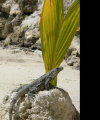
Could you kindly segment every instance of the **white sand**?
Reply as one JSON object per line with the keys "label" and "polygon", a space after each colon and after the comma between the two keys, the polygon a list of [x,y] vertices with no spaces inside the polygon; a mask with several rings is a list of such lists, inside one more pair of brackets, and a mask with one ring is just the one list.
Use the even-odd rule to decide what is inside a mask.
{"label": "white sand", "polygon": [[[16,49],[2,49],[0,46],[0,102],[1,102],[3,97],[5,96],[7,92],[20,84],[24,84],[28,83],[32,81],[32,79],[35,79],[39,77],[45,73],[43,61],[42,57],[38,55],[33,55],[33,53],[28,53],[27,55],[24,51]],[[80,71],[78,70],[73,69],[65,63],[65,61],[64,60],[61,64],[64,68],[64,70],[59,73],[58,78],[58,82],[57,86],[61,88],[62,88],[68,92],[71,98],[73,103],[79,112],[80,110]],[[14,52],[15,50],[15,54]]]}

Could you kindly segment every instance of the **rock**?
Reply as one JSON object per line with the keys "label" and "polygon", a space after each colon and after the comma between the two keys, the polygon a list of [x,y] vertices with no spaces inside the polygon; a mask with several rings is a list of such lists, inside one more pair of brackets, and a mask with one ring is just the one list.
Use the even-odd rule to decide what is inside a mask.
{"label": "rock", "polygon": [[23,13],[33,13],[34,11],[35,9],[36,11],[37,6],[37,2],[39,1],[36,0],[18,0],[19,7]]}
{"label": "rock", "polygon": [[32,43],[28,42],[24,42],[18,46],[28,48],[32,46]]}
{"label": "rock", "polygon": [[2,4],[1,9],[1,11],[9,14],[10,13],[10,9],[12,4],[12,1],[10,0],[4,0],[6,1]]}
{"label": "rock", "polygon": [[13,27],[11,22],[13,18],[13,16],[9,16],[9,18],[7,20],[5,25],[3,35],[4,33],[5,39],[7,36],[8,35],[13,32]]}
{"label": "rock", "polygon": [[4,42],[4,46],[11,45],[12,43],[12,39],[11,38],[12,34],[9,34],[5,40]]}
{"label": "rock", "polygon": [[[29,0],[31,1],[23,0],[12,0],[14,1],[8,0],[2,0],[1,2],[0,0],[0,4],[2,4],[0,8],[1,12],[0,10],[0,32],[1,30],[0,34],[0,38],[4,39],[4,38],[8,37],[6,38],[8,39],[9,34],[14,32],[15,33],[16,31],[18,35],[19,32],[17,31],[20,27],[20,33],[19,38],[20,40],[20,36],[24,38],[24,41],[29,42],[34,44],[39,38],[40,36],[39,26],[40,20],[40,15],[42,11],[42,7],[40,7],[44,5],[42,4],[43,5],[39,5],[45,1],[43,0],[38,0],[40,1],[34,0]],[[2,14],[2,12],[7,13],[9,17],[5,18],[4,19],[4,14]],[[15,41],[13,37],[12,40],[13,41]],[[27,13],[31,13],[31,15],[29,14]],[[35,9],[35,13],[34,11]],[[12,16],[12,20],[11,18]],[[7,39],[6,41],[8,41]]]}
{"label": "rock", "polygon": [[67,64],[70,66],[73,66],[75,62],[76,63],[80,63],[80,58],[75,56],[76,55],[71,55],[73,56],[69,56],[67,60]]}
{"label": "rock", "polygon": [[[75,107],[72,103],[71,99],[68,93],[62,89],[58,88],[54,88],[56,89],[52,89],[48,91],[46,91],[46,90],[38,92],[38,94],[34,94],[34,96],[29,96],[29,99],[26,94],[25,97],[21,97],[17,102],[14,107],[14,112],[13,116],[14,120],[47,120],[80,120],[80,115],[78,111],[77,111]],[[10,104],[10,103],[16,92],[14,94],[11,90],[4,98],[2,104],[0,106],[0,115],[2,120],[8,120],[9,114],[8,116],[8,112]]]}
{"label": "rock", "polygon": [[34,50],[33,55],[39,55],[42,59],[42,51],[38,50]]}
{"label": "rock", "polygon": [[21,12],[21,11],[19,7],[19,4],[15,2],[18,2],[14,0],[5,0],[1,5],[0,3],[0,7],[1,11],[2,11],[11,15],[16,14],[22,13]]}
{"label": "rock", "polygon": [[15,45],[23,43],[24,39],[23,41],[23,38],[19,38],[20,34],[18,33],[12,33],[8,35],[5,40],[4,46],[15,44],[17,44]]}
{"label": "rock", "polygon": [[19,7],[19,3],[18,5],[17,1],[13,0],[14,1],[10,4],[12,4],[11,7],[9,14],[11,15],[15,14],[16,15],[20,14],[22,12],[20,8]]}
{"label": "rock", "polygon": [[23,38],[22,37],[20,33],[21,29],[20,26],[14,26],[13,28],[13,32],[17,34],[19,34],[19,38]]}
{"label": "rock", "polygon": [[65,60],[66,62],[69,66],[73,66],[73,68],[79,70],[80,68],[80,38],[79,38],[76,36],[74,36],[73,40],[65,56]]}
{"label": "rock", "polygon": [[71,68],[78,70],[80,70],[80,63],[74,63],[74,66]]}
{"label": "rock", "polygon": [[25,14],[24,16],[21,12],[20,14],[16,15],[16,17],[14,17],[13,21],[12,19],[12,23],[13,27],[17,26],[21,26],[20,25],[25,17]]}
{"label": "rock", "polygon": [[6,0],[0,0],[0,9],[1,9],[3,4]]}
{"label": "rock", "polygon": [[24,36],[25,33],[25,39],[27,42],[31,42],[34,43],[39,39],[40,35],[39,27],[40,17],[36,11],[28,17],[26,17],[25,21],[24,19],[21,25],[21,34]]}
{"label": "rock", "polygon": [[74,49],[75,48],[69,47],[67,52],[65,56],[65,62],[67,59],[71,54]]}
{"label": "rock", "polygon": [[8,19],[9,15],[10,14],[5,13],[0,10],[0,18],[3,18]]}
{"label": "rock", "polygon": [[78,55],[78,51],[76,50],[74,51],[72,51],[71,55],[73,55],[77,56]]}
{"label": "rock", "polygon": [[75,51],[76,49],[79,55],[80,55],[80,38],[78,36],[74,36],[73,40],[70,46],[71,47],[75,49]]}
{"label": "rock", "polygon": [[38,5],[37,9],[39,17],[41,15],[44,2],[44,0],[38,0],[37,7]]}
{"label": "rock", "polygon": [[[5,13],[1,11],[0,12],[0,38],[6,38],[6,34],[4,34],[8,32],[5,30],[9,29],[8,31],[11,32],[12,26],[10,25],[9,18],[9,14]],[[7,29],[5,29],[5,28],[6,28]]]}
{"label": "rock", "polygon": [[7,0],[0,0],[0,3],[3,3]]}
{"label": "rock", "polygon": [[5,38],[3,33],[4,31],[4,27],[7,20],[4,18],[0,17],[0,38]]}
{"label": "rock", "polygon": [[[0,15],[1,15],[1,11],[8,14],[9,17],[5,19],[4,17],[3,19],[3,14],[0,19],[0,30],[1,30],[0,34],[0,38],[4,38],[3,39],[7,37],[6,41],[5,43],[9,44],[8,40],[9,41],[8,39],[10,35],[10,33],[16,34],[15,33],[17,32],[18,35],[20,30],[20,32],[19,38],[20,40],[20,37],[25,39],[24,40],[24,41],[29,42],[34,44],[39,38],[40,36],[39,24],[40,22],[40,15],[42,11],[42,7],[40,7],[44,5],[42,3],[45,1],[43,0],[38,0],[40,1],[34,0],[29,0],[31,1],[23,0],[16,0],[10,1],[12,0],[5,0],[7,1],[2,0],[0,3],[2,3],[0,10]],[[12,41],[15,41],[15,38],[12,38]],[[12,20],[11,18],[12,16]]]}
{"label": "rock", "polygon": [[27,30],[25,34],[25,40],[28,42],[30,42],[34,44],[39,38],[40,37],[40,33],[38,29],[39,28],[34,28],[33,30],[31,29]]}
{"label": "rock", "polygon": [[73,2],[75,0],[63,0],[64,10],[64,15],[66,15],[69,8]]}
{"label": "rock", "polygon": [[36,43],[31,46],[31,50],[41,50],[41,43],[40,38]]}

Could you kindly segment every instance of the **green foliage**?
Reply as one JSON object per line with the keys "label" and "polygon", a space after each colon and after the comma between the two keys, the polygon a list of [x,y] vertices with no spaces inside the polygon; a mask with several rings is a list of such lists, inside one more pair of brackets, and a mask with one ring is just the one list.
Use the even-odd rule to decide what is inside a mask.
{"label": "green foliage", "polygon": [[[61,63],[72,41],[75,34],[80,21],[80,0],[75,0],[71,6],[70,7],[64,19],[63,1],[64,0],[45,0],[41,16],[40,22],[40,26],[41,42],[42,53],[45,67],[46,72],[47,72],[52,69],[59,66]],[[57,84],[57,77],[51,82],[55,87]]]}

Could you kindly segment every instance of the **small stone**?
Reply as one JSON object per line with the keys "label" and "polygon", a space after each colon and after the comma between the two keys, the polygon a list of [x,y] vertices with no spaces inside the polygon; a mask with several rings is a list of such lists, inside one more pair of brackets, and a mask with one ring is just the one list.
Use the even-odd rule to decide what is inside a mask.
{"label": "small stone", "polygon": [[67,64],[70,66],[73,66],[75,62],[76,63],[80,63],[80,58],[78,57],[75,56],[77,55],[71,55],[73,56],[69,56],[67,60]]}

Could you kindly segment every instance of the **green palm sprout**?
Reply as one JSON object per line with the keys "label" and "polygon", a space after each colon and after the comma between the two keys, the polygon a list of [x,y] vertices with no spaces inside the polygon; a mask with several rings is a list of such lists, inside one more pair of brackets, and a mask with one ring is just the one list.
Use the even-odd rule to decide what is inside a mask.
{"label": "green palm sprout", "polygon": [[[65,17],[64,18],[63,0],[45,0],[44,3],[41,16],[40,22],[40,26],[41,44],[42,52],[45,68],[46,73],[52,69],[59,66],[63,60],[64,57],[72,41],[75,34],[80,21],[80,0],[75,0],[70,7]],[[57,76],[56,78],[52,80],[51,84],[54,86],[57,86]]]}

